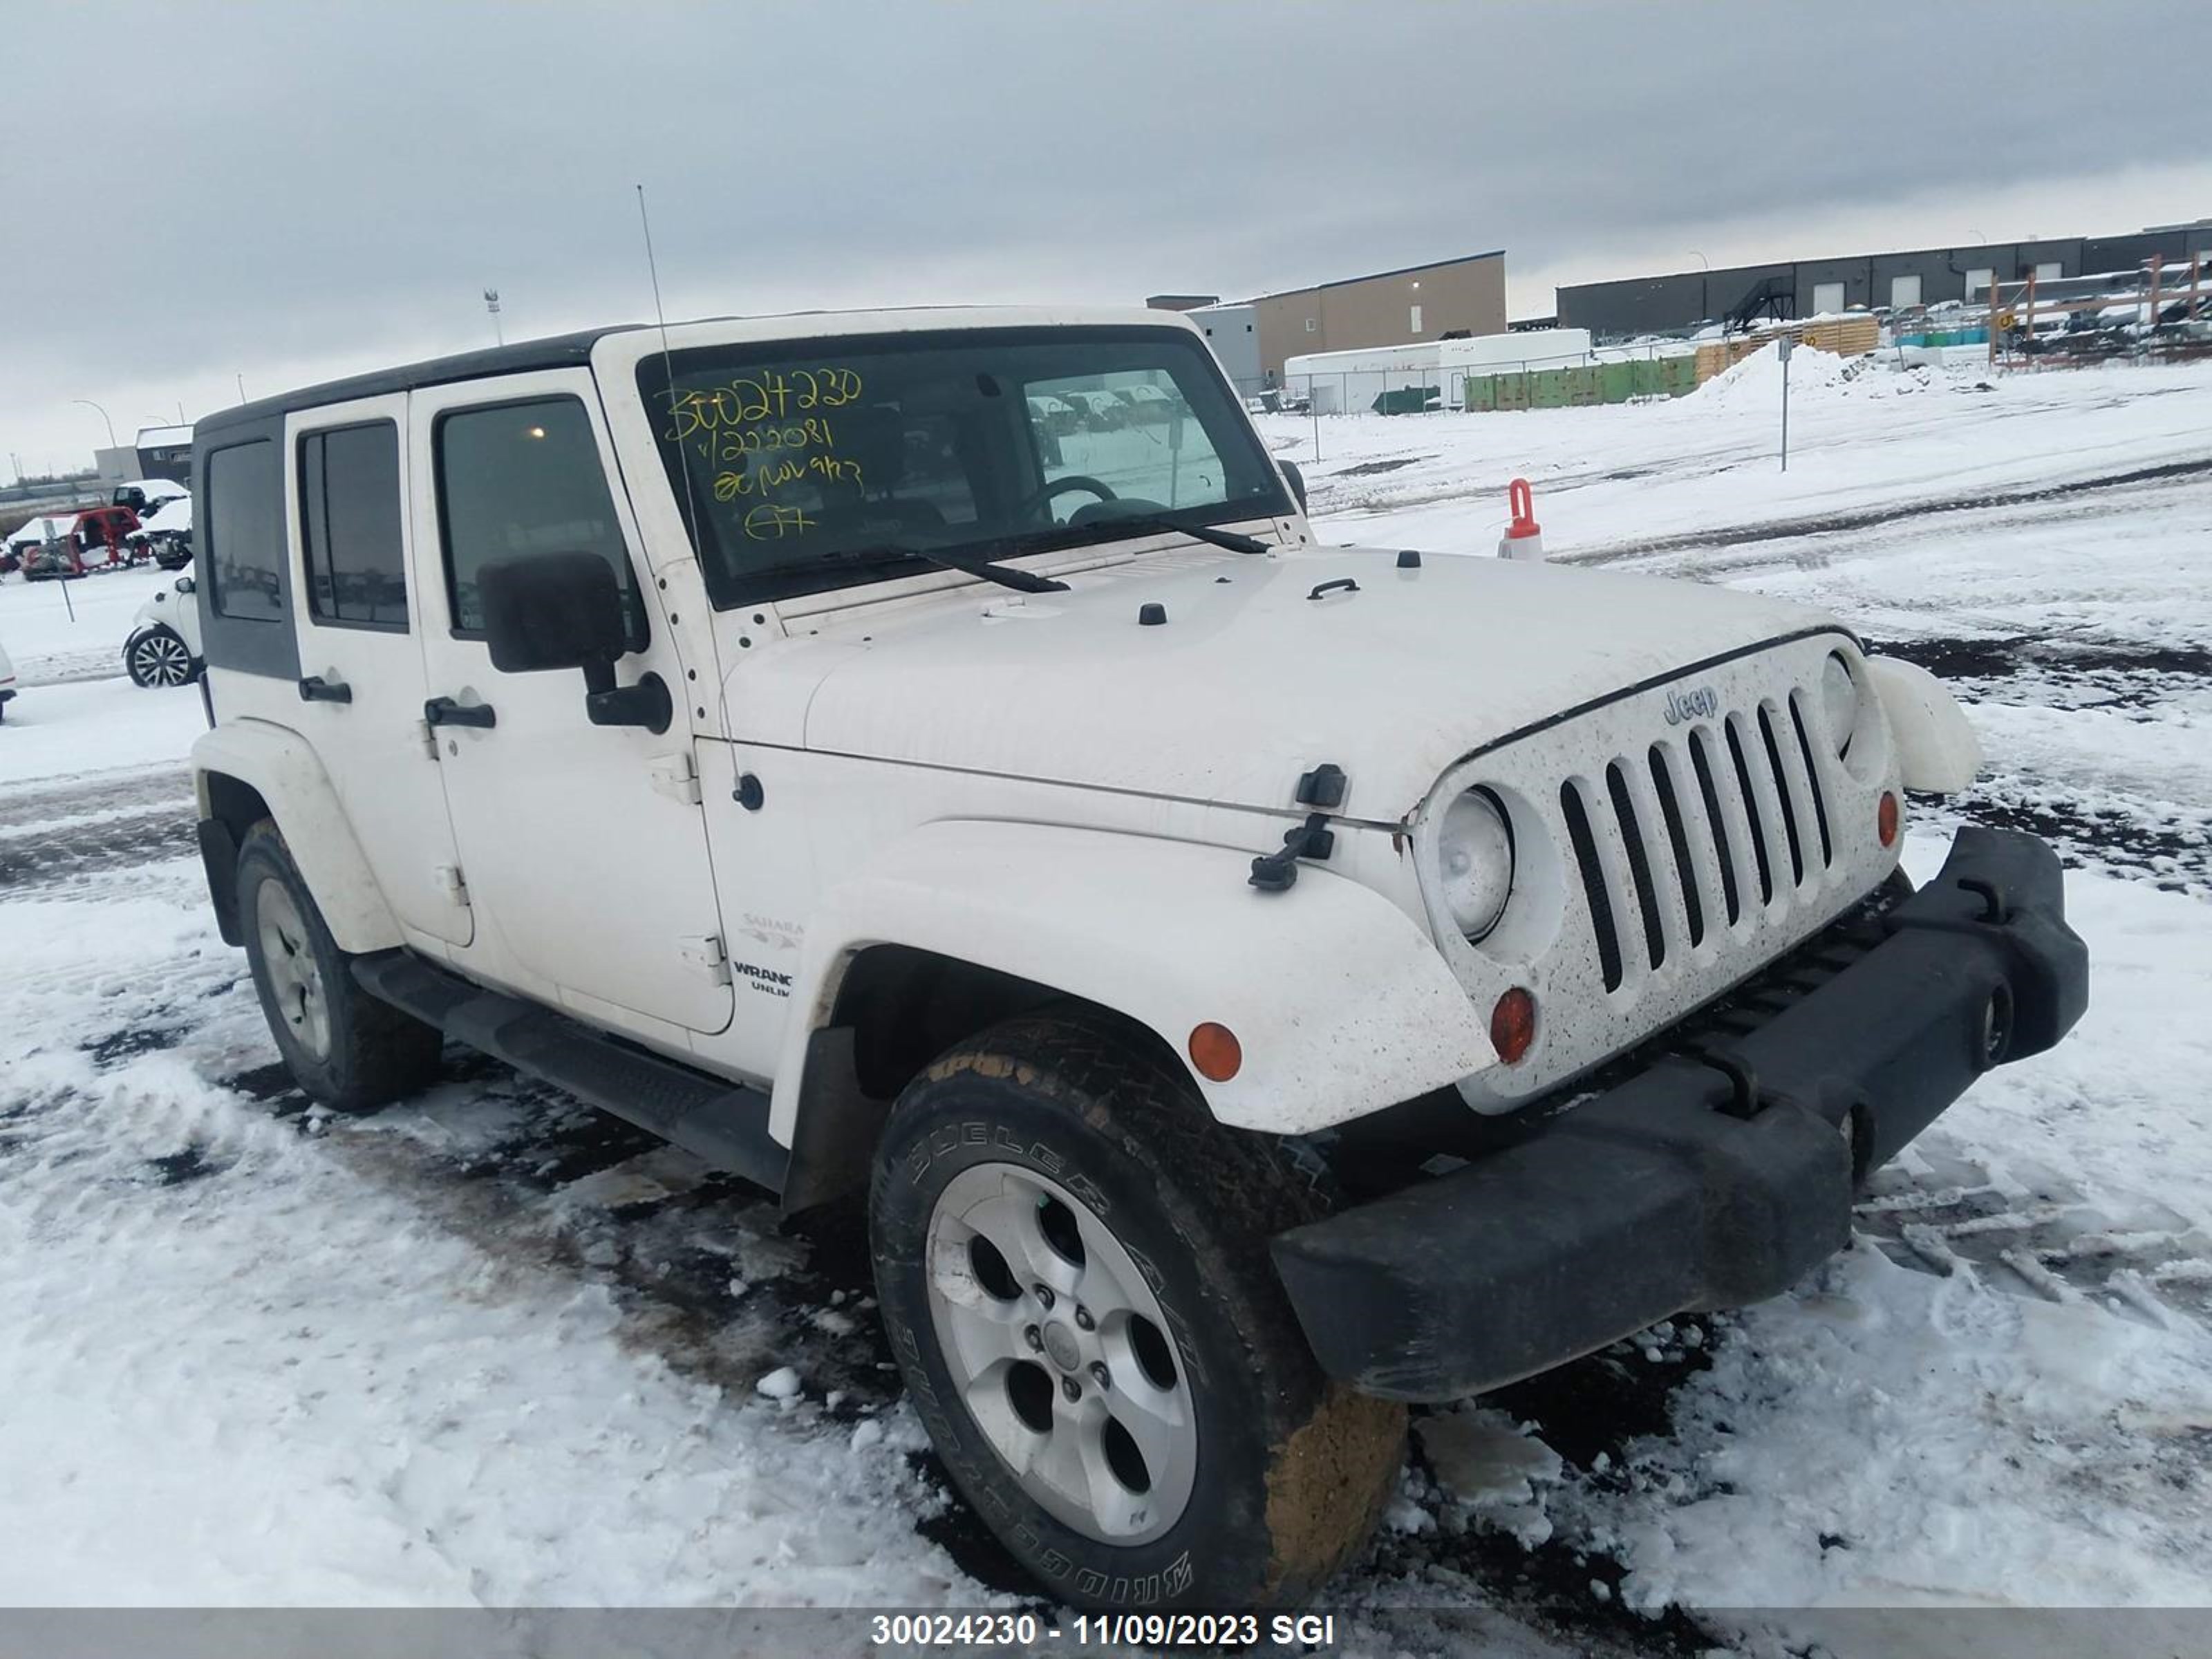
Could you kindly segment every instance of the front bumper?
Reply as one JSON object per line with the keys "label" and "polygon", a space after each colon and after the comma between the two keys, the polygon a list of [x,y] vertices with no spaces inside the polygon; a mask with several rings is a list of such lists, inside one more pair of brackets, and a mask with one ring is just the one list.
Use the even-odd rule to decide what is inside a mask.
{"label": "front bumper", "polygon": [[2061,867],[2047,846],[2020,832],[1964,828],[1935,880],[1881,916],[1881,942],[1765,1023],[1686,1058],[1667,1058],[1562,1114],[1532,1138],[1455,1172],[1278,1236],[1273,1256],[1313,1350],[1326,1372],[1366,1393],[1411,1401],[1453,1400],[1547,1369],[1679,1312],[1743,1305],[1778,1294],[1848,1241],[1853,1182],[1911,1140],[1985,1069],[2048,1049],[2077,1021],[2087,1004],[2087,949],[2064,922]]}

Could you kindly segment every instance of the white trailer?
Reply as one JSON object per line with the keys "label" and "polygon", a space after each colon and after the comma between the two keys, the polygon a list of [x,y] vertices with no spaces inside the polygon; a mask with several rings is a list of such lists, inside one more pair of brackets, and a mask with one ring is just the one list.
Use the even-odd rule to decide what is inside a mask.
{"label": "white trailer", "polygon": [[1288,390],[1310,397],[1316,413],[1347,412],[1370,408],[1382,393],[1426,386],[1437,387],[1440,406],[1456,409],[1463,404],[1465,380],[1471,374],[1577,367],[1594,361],[1592,337],[1587,329],[1560,328],[1301,355],[1285,360],[1284,379]]}

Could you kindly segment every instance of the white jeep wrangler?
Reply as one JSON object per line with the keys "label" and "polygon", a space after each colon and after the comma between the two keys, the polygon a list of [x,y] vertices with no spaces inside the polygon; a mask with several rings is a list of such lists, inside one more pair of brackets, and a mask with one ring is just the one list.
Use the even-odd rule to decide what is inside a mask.
{"label": "white jeep wrangler", "polygon": [[[1847,1242],[1852,1188],[1988,1067],[2049,1047],[2084,1008],[2087,970],[2050,851],[2021,835],[1965,830],[1936,882],[1916,894],[1898,870],[1903,790],[1961,787],[1976,762],[1962,717],[1924,673],[1875,659],[1832,617],[1739,592],[1531,564],[1316,544],[1295,471],[1272,459],[1196,331],[1158,312],[914,311],[613,329],[416,365],[235,408],[196,428],[201,615],[211,730],[194,745],[202,850],[224,937],[246,947],[277,1045],[304,1091],[337,1109],[366,1109],[424,1085],[447,1037],[484,1050],[806,1206],[866,1189],[882,1316],[912,1399],[959,1488],[1050,1593],[1073,1605],[1256,1607],[1310,1596],[1363,1544],[1401,1467],[1405,1401],[1446,1401],[1541,1370],[1673,1314],[1771,1297]],[[1146,418],[1041,425],[1112,397]]]}

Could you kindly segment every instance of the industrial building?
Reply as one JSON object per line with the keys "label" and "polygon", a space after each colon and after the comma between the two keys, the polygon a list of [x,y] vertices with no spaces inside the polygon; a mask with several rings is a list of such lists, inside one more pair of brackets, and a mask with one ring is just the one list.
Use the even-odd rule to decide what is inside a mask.
{"label": "industrial building", "polygon": [[1257,338],[1258,313],[1255,306],[1247,303],[1232,305],[1211,304],[1189,309],[1186,314],[1204,333],[1229,378],[1242,391],[1249,393],[1267,381]]}
{"label": "industrial building", "polygon": [[135,441],[139,477],[164,480],[191,486],[192,428],[187,425],[141,428]]}
{"label": "industrial building", "polygon": [[1158,308],[1182,311],[1206,332],[1232,379],[1246,392],[1279,382],[1287,360],[1295,356],[1357,349],[1392,347],[1455,337],[1501,334],[1507,327],[1503,249],[1267,295],[1225,306],[1194,294],[1152,295],[1146,303]]}
{"label": "industrial building", "polygon": [[2157,256],[2185,268],[2193,258],[2212,261],[2212,219],[2121,235],[1984,244],[1692,270],[1558,288],[1556,324],[1588,329],[1600,339],[1683,331],[1715,322],[1747,322],[1758,318],[1806,318],[1856,308],[1903,310],[1943,302],[1984,300],[1992,283],[2014,283],[2033,276],[2043,281],[2110,271],[2133,271]]}

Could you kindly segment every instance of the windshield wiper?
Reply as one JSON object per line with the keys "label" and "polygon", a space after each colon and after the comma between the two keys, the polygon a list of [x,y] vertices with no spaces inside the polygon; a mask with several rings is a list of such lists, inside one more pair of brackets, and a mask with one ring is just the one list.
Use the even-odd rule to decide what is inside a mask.
{"label": "windshield wiper", "polygon": [[1242,554],[1258,555],[1274,550],[1271,544],[1249,536],[1206,525],[1188,523],[1168,513],[1121,515],[1101,515],[1075,527],[1086,531],[1099,528],[1125,529],[1138,533],[1171,532],[1185,534],[1208,544]]}
{"label": "windshield wiper", "polygon": [[832,554],[825,562],[842,564],[885,564],[916,560],[988,580],[1019,592],[1036,593],[1067,591],[1067,583],[979,557],[971,557],[904,543],[890,543],[871,548]]}

